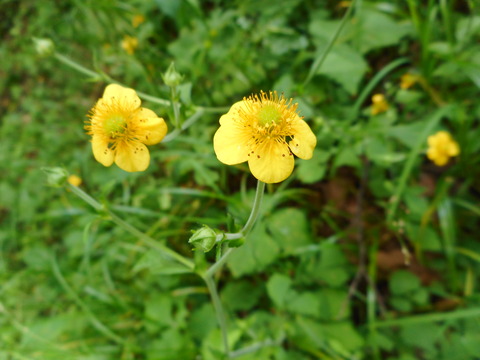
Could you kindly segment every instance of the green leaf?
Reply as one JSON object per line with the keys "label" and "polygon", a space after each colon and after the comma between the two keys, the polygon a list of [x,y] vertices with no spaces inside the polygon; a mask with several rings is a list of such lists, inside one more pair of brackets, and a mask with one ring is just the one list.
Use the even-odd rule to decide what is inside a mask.
{"label": "green leaf", "polygon": [[408,271],[404,270],[399,270],[394,273],[390,279],[389,284],[389,288],[392,293],[396,295],[402,295],[407,294],[411,292],[420,288],[420,280],[415,275]]}
{"label": "green leaf", "polygon": [[152,249],[152,250],[147,251],[135,265],[132,272],[138,272],[147,269],[154,274],[166,275],[179,274],[190,273],[191,269],[188,268],[184,265],[172,259],[161,252],[157,250]]}
{"label": "green leaf", "polygon": [[319,299],[316,294],[308,292],[301,293],[297,293],[292,291],[287,301],[287,307],[289,311],[296,314],[308,316],[319,317],[320,309],[320,303]]}
{"label": "green leaf", "polygon": [[311,243],[310,231],[307,218],[305,214],[302,210],[295,208],[287,208],[276,212],[271,216],[268,222],[268,226],[273,238],[277,243],[282,251],[287,254],[291,254],[295,252],[296,249]]}
{"label": "green leaf", "polygon": [[249,310],[256,305],[259,299],[263,292],[263,286],[259,286],[259,284],[254,284],[249,281],[229,281],[223,290],[221,295],[223,303],[232,311],[237,311],[239,310],[244,311]]}
{"label": "green leaf", "polygon": [[[348,45],[342,44],[333,47],[320,68],[317,73],[328,77],[332,80],[340,84],[349,94],[354,95],[357,93],[358,87],[368,68],[368,65],[361,54]],[[323,52],[324,48],[322,47],[319,52]]]}
{"label": "green leaf", "polygon": [[292,280],[288,277],[284,275],[276,273],[272,275],[267,283],[267,292],[269,296],[278,308],[285,308],[288,295],[291,289]]}
{"label": "green leaf", "polygon": [[227,264],[234,277],[239,277],[246,274],[249,274],[261,271],[267,266],[277,259],[279,252],[279,246],[266,231],[265,225],[261,224],[258,224],[249,235],[244,244],[231,254],[227,262]]}
{"label": "green leaf", "polygon": [[151,324],[154,328],[165,327],[171,327],[175,325],[172,316],[172,299],[169,295],[160,294],[152,297],[145,302],[145,318],[151,322]]}
{"label": "green leaf", "polygon": [[304,183],[311,184],[322,180],[326,173],[327,167],[327,162],[331,154],[327,151],[322,151],[318,149],[315,149],[312,158],[308,160],[298,160],[297,173],[299,179]]}
{"label": "green leaf", "polygon": [[194,339],[200,340],[204,339],[211,330],[216,329],[217,324],[214,309],[211,303],[206,303],[198,308],[194,310],[191,314],[189,323],[189,331]]}
{"label": "green leaf", "polygon": [[401,24],[396,22],[388,15],[372,8],[365,8],[359,12],[360,16],[352,21],[353,43],[358,44],[360,52],[364,54],[374,49],[380,48],[397,44],[401,38],[410,33],[412,29],[410,22],[405,22]]}

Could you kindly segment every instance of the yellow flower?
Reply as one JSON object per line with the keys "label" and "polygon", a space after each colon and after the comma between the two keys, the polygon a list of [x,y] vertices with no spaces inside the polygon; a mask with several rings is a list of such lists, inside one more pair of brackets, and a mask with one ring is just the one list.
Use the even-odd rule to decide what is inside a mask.
{"label": "yellow flower", "polygon": [[70,175],[67,180],[70,184],[77,187],[81,185],[82,184],[82,180],[79,176],[75,175]]}
{"label": "yellow flower", "polygon": [[134,37],[127,35],[125,35],[121,43],[121,46],[128,54],[133,55],[138,46],[138,39]]}
{"label": "yellow flower", "polygon": [[217,157],[223,164],[234,165],[247,161],[251,172],[257,179],[266,183],[277,183],[283,181],[292,173],[294,166],[294,154],[303,159],[310,159],[313,154],[313,150],[316,145],[316,138],[308,125],[297,113],[297,104],[292,104],[292,98],[288,102],[283,96],[279,97],[277,92],[261,92],[260,96],[253,95],[234,104],[227,113],[220,118],[220,127],[214,135],[214,149]]}
{"label": "yellow flower", "polygon": [[132,18],[132,24],[134,28],[136,28],[145,21],[145,17],[139,13]]}
{"label": "yellow flower", "polygon": [[427,151],[427,157],[431,160],[438,166],[442,166],[446,164],[450,158],[459,155],[460,149],[458,143],[454,141],[449,133],[445,131],[440,131],[435,134],[430,136],[429,136],[427,140],[429,147]]}
{"label": "yellow flower", "polygon": [[387,111],[389,107],[389,105],[385,98],[386,97],[382,94],[376,94],[372,96],[372,104],[371,111],[372,115],[376,115],[383,112]]}
{"label": "yellow flower", "polygon": [[406,73],[402,75],[400,81],[400,88],[406,90],[404,89],[408,89],[414,85],[418,80],[418,76],[408,73]]}
{"label": "yellow flower", "polygon": [[89,115],[90,120],[85,127],[88,134],[92,136],[92,148],[95,159],[105,166],[110,166],[114,162],[122,169],[129,172],[144,171],[150,163],[150,155],[148,149],[145,145],[153,145],[159,143],[167,133],[167,126],[164,119],[160,118],[151,110],[140,107],[141,101],[134,90],[116,84],[112,84],[107,86],[102,97],[92,109]]}

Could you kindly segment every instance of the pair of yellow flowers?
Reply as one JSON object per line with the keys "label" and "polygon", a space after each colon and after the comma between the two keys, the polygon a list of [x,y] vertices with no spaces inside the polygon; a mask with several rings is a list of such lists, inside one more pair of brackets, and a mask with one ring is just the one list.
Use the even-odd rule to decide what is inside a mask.
{"label": "pair of yellow flowers", "polygon": [[[261,92],[259,96],[252,96],[234,104],[227,113],[220,118],[220,127],[214,135],[214,151],[221,162],[230,165],[236,165],[247,161],[251,172],[257,179],[266,183],[277,183],[283,181],[292,173],[294,166],[294,154],[303,159],[311,159],[316,143],[316,137],[307,124],[297,113],[297,105],[274,92],[267,93]],[[114,84],[107,86],[102,97],[92,109],[89,115],[90,120],[86,126],[87,133],[92,136],[92,148],[95,159],[105,166],[111,166],[114,162],[122,169],[130,172],[143,171],[150,165],[150,154],[146,145],[153,145],[161,142],[168,130],[164,119],[160,118],[151,110],[141,107],[141,101],[134,90]]]}

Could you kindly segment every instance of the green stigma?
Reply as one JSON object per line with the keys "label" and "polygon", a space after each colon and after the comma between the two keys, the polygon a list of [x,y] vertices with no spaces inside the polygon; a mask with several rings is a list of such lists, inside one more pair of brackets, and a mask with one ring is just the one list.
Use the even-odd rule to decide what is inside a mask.
{"label": "green stigma", "polygon": [[258,121],[260,125],[265,126],[272,123],[277,124],[281,120],[282,116],[281,112],[278,109],[274,104],[263,105],[262,107],[258,113]]}
{"label": "green stigma", "polygon": [[105,120],[103,127],[107,134],[112,137],[116,137],[118,134],[122,134],[125,132],[126,126],[126,121],[124,117],[116,114],[109,117]]}

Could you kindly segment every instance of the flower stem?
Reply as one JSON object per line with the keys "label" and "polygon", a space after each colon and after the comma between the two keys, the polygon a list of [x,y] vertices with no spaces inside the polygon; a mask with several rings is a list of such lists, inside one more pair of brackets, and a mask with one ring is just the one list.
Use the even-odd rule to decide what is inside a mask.
{"label": "flower stem", "polygon": [[251,212],[246,224],[240,232],[245,236],[247,236],[253,227],[258,217],[264,193],[265,185],[265,183],[259,180],[258,179],[257,185],[256,192]]}
{"label": "flower stem", "polygon": [[174,116],[175,127],[176,129],[180,129],[181,128],[180,119],[180,104],[178,101],[178,96],[176,86],[172,86],[171,89],[171,103],[173,108]]}
{"label": "flower stem", "polygon": [[[231,240],[242,238],[247,236],[252,229],[259,215],[260,210],[265,188],[265,183],[258,180],[257,185],[256,192],[250,215],[246,223],[240,232],[234,233],[228,233],[224,234],[224,239]],[[206,273],[206,276],[213,276],[221,268],[228,258],[234,249],[235,248],[229,248],[222,256],[222,257],[209,268]]]}
{"label": "flower stem", "polygon": [[306,78],[302,85],[304,88],[308,84],[316,73],[323,63],[334,44],[341,32],[349,17],[356,2],[357,1],[353,0],[350,4],[348,9],[345,13],[341,22],[336,30],[335,34],[333,36],[330,40],[326,48],[323,52],[320,57],[316,58],[312,65]]}
{"label": "flower stem", "polygon": [[227,327],[225,315],[219,296],[215,282],[212,277],[207,274],[204,277],[204,281],[205,281],[211,296],[217,319],[219,325],[221,330],[224,350],[226,357],[229,358],[229,347]]}
{"label": "flower stem", "polygon": [[183,264],[188,268],[193,270],[195,264],[190,259],[186,258],[175,251],[158,242],[122,219],[110,210],[93,198],[88,194],[78,187],[68,184],[67,183],[68,188],[76,195],[93,207],[96,211],[106,213],[113,222],[152,247],[162,252],[171,258]]}
{"label": "flower stem", "polygon": [[[55,58],[64,64],[87,76],[91,77],[96,80],[101,80],[116,83],[120,85],[125,86],[125,85],[111,78],[106,74],[96,72],[85,67],[63,55],[59,53],[55,53],[54,56]],[[136,92],[140,98],[156,103],[163,106],[170,106],[171,102],[165,99],[146,94],[137,90]]]}

